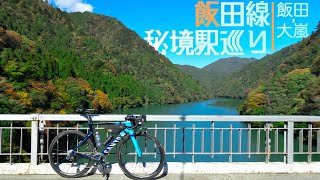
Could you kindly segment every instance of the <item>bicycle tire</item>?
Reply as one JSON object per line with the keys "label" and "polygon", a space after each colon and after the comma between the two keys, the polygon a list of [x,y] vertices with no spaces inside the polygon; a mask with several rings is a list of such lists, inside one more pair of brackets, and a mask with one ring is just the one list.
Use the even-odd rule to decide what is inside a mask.
{"label": "bicycle tire", "polygon": [[[93,163],[93,160],[89,159],[87,164],[84,168],[84,169],[74,174],[69,174],[62,171],[60,169],[58,166],[61,164],[57,165],[54,159],[54,153],[55,149],[54,149],[56,142],[59,146],[60,142],[59,144],[58,140],[61,140],[61,142],[63,138],[67,137],[67,138],[72,135],[77,135],[81,138],[79,138],[80,141],[86,137],[86,135],[80,131],[68,130],[57,135],[52,141],[49,147],[48,155],[50,164],[54,171],[61,176],[67,178],[75,178],[83,176],[91,167]],[[87,149],[92,153],[93,153],[94,147],[94,145],[91,139],[90,138],[86,140],[86,141],[90,147],[86,148]],[[77,149],[83,148],[84,143]],[[75,154],[73,159],[75,159],[77,158]],[[73,162],[72,161],[71,164],[71,168],[73,164]],[[77,146],[78,142],[77,142],[73,143],[75,144],[76,143]],[[69,149],[72,149],[76,147],[73,147]],[[61,151],[57,149],[57,152]],[[56,157],[59,158],[59,155]],[[68,152],[68,148],[67,146],[67,150]]]}
{"label": "bicycle tire", "polygon": [[[140,137],[148,138],[150,140],[155,143],[155,146],[153,147],[157,147],[159,150],[158,154],[160,155],[160,159],[158,167],[157,166],[156,170],[149,174],[139,175],[133,173],[128,170],[126,166],[126,163],[123,162],[122,154],[122,150],[128,141],[130,141],[131,143],[129,144],[132,144],[130,136],[128,134],[119,145],[119,147],[117,150],[118,163],[120,167],[126,176],[132,179],[138,179],[143,180],[152,179],[158,175],[162,170],[164,166],[165,160],[165,153],[163,148],[159,141],[154,137],[144,132],[138,132],[136,133],[135,134],[135,138]],[[145,145],[145,149],[146,147],[148,145]],[[138,163],[134,163],[132,164],[136,164]],[[141,153],[144,154],[144,152]]]}

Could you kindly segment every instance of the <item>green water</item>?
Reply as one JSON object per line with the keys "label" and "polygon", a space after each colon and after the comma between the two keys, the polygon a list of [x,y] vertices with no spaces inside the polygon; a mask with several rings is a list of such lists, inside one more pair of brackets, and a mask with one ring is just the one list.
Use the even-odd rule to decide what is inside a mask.
{"label": "green water", "polygon": [[[212,132],[210,129],[206,130],[195,130],[195,143],[192,145],[192,130],[190,129],[184,131],[180,129],[176,131],[176,141],[175,152],[181,152],[192,153],[192,146],[194,146],[194,152],[200,152],[211,153],[206,155],[195,155],[194,158],[196,162],[229,162],[229,154],[219,155],[221,148],[220,144],[222,144],[222,152],[231,152],[230,141],[230,131],[217,129],[214,132],[214,152],[212,157]],[[159,115],[238,115],[237,108],[241,102],[240,100],[236,99],[217,98],[217,99],[182,104],[164,105],[151,105],[143,107],[113,111],[112,114],[136,114]],[[149,127],[156,127],[171,128],[175,125],[178,127],[191,128],[194,124],[196,128],[211,128],[211,122],[196,122],[172,121],[170,122],[149,122],[144,126]],[[232,132],[232,153],[236,153],[239,152],[239,128],[246,128],[248,124],[240,122],[215,122],[215,128],[228,128],[231,123],[234,129]],[[166,148],[166,152],[170,153],[174,152],[173,140],[174,134],[173,130],[167,130],[161,129],[156,132],[149,129],[147,132],[153,135],[157,134],[157,138]],[[265,162],[265,155],[244,154],[240,155],[232,154],[232,162]],[[192,159],[192,155],[186,154],[178,155],[174,156],[170,154],[166,156],[168,161],[190,162]],[[251,133],[251,141],[250,152],[255,153],[259,151],[257,144],[257,130],[253,129]],[[248,131],[244,130],[241,133],[241,152],[248,152]],[[278,140],[278,152],[284,152],[284,137],[282,133],[279,133]],[[265,141],[265,131],[261,130],[260,133],[260,153],[265,151],[264,143]],[[284,162],[284,155],[271,155],[270,161]],[[270,131],[271,145],[271,150],[275,151],[275,131]],[[307,161],[307,156],[305,155],[295,155],[295,161]],[[298,150],[298,142],[295,140],[295,150]],[[204,145],[201,141],[203,132],[204,138]],[[223,139],[220,143],[220,137],[223,133]],[[313,159],[317,159],[320,157],[313,156]],[[166,132],[166,139],[164,139],[164,135]]]}

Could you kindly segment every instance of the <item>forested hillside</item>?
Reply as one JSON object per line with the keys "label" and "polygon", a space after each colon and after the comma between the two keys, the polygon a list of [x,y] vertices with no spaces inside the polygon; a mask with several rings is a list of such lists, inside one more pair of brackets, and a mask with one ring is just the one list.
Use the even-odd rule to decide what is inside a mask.
{"label": "forested hillside", "polygon": [[272,75],[278,65],[280,65],[283,60],[292,53],[296,51],[292,46],[285,48],[282,50],[271,55],[268,55],[261,59],[257,61],[252,62],[244,66],[238,70],[224,77],[224,81],[213,81],[213,84],[215,84],[216,91],[216,95],[221,96],[230,97],[243,98],[247,96],[247,94],[259,84],[265,80],[269,79]]}
{"label": "forested hillside", "polygon": [[[228,97],[245,98],[239,109],[240,114],[259,115],[271,114],[274,115],[284,114],[299,115],[320,115],[320,23],[315,30],[310,36],[295,44],[287,47],[271,55],[266,56],[260,60],[255,61],[250,59],[240,67],[236,68],[230,68],[226,63],[218,65],[218,61],[202,69],[198,69],[193,67],[183,66],[179,67],[189,74],[207,88],[210,95]],[[230,66],[239,63],[230,61]]]}
{"label": "forested hillside", "polygon": [[[316,31],[307,38],[298,43],[288,47],[274,54],[264,58],[264,61],[268,60],[267,69],[265,70],[257,64],[252,63],[251,71],[256,72],[257,79],[255,83],[257,87],[250,91],[247,97],[240,108],[240,114],[254,114],[258,115],[269,114],[277,115],[280,114],[303,115],[320,115],[320,45],[320,22],[316,30]],[[259,73],[267,75],[263,79]],[[262,70],[261,73],[257,70]],[[246,76],[242,76],[243,79]],[[249,75],[250,73],[245,74]]]}
{"label": "forested hillside", "polygon": [[75,108],[84,106],[97,108],[100,112],[107,112],[114,108],[127,108],[151,104],[179,103],[198,100],[207,97],[204,89],[194,80],[172,64],[167,58],[157,52],[137,35],[134,31],[127,28],[120,22],[113,18],[90,13],[67,13],[51,6],[41,0],[7,0],[0,3],[0,113],[28,113],[32,112],[67,113],[73,112]]}
{"label": "forested hillside", "polygon": [[243,58],[235,57],[231,57],[229,58],[223,58],[204,67],[201,69],[211,72],[212,74],[221,75],[225,75],[230,74],[236,71],[237,71],[249,63],[258,60],[254,58]]}
{"label": "forested hillside", "polygon": [[253,91],[256,87],[262,84],[266,81],[276,78],[296,69],[312,68],[315,72],[316,67],[312,65],[316,60],[319,55],[319,48],[318,50],[319,42],[318,38],[319,34],[319,29],[308,38],[307,38],[302,41],[295,44],[287,47],[273,54],[265,56],[265,57],[257,61],[252,62],[235,71],[229,75],[224,77],[223,82],[219,79],[213,81],[215,89],[215,95],[220,96],[231,97],[244,98],[248,96],[249,92]]}
{"label": "forested hillside", "polygon": [[[223,96],[230,97],[233,95],[229,94],[227,94],[223,91],[228,87],[234,85],[230,84],[227,84],[226,79],[232,74],[236,72],[241,70],[244,67],[252,62],[257,61],[257,59],[251,58],[247,58],[232,57],[228,58],[223,58],[216,61],[200,69],[192,66],[184,65],[176,65],[182,70],[196,80],[207,89],[209,96],[213,97],[216,96]],[[220,88],[222,87],[226,87],[225,88]],[[237,97],[239,96],[235,96],[233,97]]]}

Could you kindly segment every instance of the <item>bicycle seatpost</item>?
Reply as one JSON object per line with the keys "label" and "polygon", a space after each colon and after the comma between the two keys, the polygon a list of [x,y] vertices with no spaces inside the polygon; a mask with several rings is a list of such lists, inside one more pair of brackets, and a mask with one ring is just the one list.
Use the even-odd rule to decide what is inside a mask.
{"label": "bicycle seatpost", "polygon": [[91,116],[87,113],[86,115],[88,120],[88,123],[91,124],[92,124],[92,120]]}

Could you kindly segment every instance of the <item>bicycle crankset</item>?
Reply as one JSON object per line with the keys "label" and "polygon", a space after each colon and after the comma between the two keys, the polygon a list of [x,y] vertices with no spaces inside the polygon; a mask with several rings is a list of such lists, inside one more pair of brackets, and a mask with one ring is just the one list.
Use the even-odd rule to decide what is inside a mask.
{"label": "bicycle crankset", "polygon": [[111,163],[107,162],[106,161],[106,156],[100,153],[98,153],[94,155],[94,158],[97,162],[97,166],[100,173],[104,176],[108,175],[107,176],[107,179],[110,173],[112,168]]}

